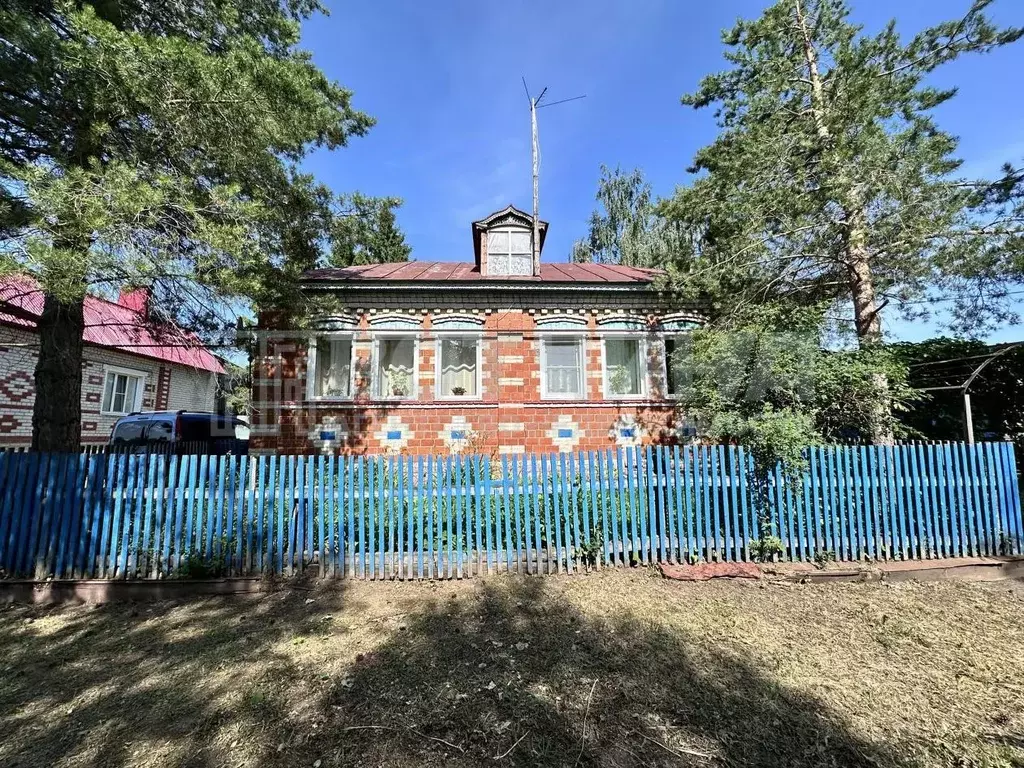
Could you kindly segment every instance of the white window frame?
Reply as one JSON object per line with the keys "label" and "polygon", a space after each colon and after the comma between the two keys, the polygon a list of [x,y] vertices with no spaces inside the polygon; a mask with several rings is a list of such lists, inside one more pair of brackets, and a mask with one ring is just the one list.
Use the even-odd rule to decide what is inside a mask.
{"label": "white window frame", "polygon": [[532,262],[533,255],[532,248],[527,252],[514,254],[518,256],[530,256],[530,272],[512,273],[509,268],[501,272],[494,271],[490,246],[492,234],[504,234],[508,243],[508,250],[496,255],[508,258],[508,266],[511,267],[511,258],[513,254],[511,250],[511,233],[526,233],[531,239],[532,246],[532,231],[526,228],[505,225],[488,230],[487,247],[487,275],[492,275],[516,277],[531,275],[533,267]]}
{"label": "white window frame", "polygon": [[[355,334],[351,332],[332,332],[317,334],[311,337],[307,350],[307,400],[314,401],[349,401],[354,399],[355,391],[356,367],[356,355]],[[317,345],[322,340],[339,340],[348,338],[350,346],[349,396],[334,396],[316,395],[317,363]]]}
{"label": "white window frame", "polygon": [[[588,400],[586,333],[571,331],[562,333],[550,332],[540,337],[540,368],[541,398],[547,400],[584,401]],[[558,341],[572,341],[576,343],[579,349],[580,371],[580,386],[582,391],[576,395],[563,393],[552,393],[548,391],[547,358],[547,348],[549,343]]]}
{"label": "white window frame", "polygon": [[[464,330],[440,331],[435,331],[436,338],[435,343],[435,397],[439,400],[469,401],[482,399],[483,394],[482,387],[482,333]],[[441,370],[442,354],[442,341],[446,340],[461,339],[473,340],[476,345],[476,395],[457,395],[445,394],[441,392],[442,380]]]}
{"label": "white window frame", "polygon": [[[100,415],[121,416],[141,411],[144,398],[145,385],[148,377],[147,371],[111,365],[104,365],[104,374],[102,388],[100,394]],[[139,379],[135,401],[129,409],[123,411],[103,410],[104,402],[107,389],[107,380],[112,375],[132,376]]]}
{"label": "white window frame", "polygon": [[[420,334],[412,331],[377,331],[374,336],[371,363],[371,399],[379,401],[413,401],[419,399],[419,384]],[[392,339],[411,339],[413,343],[413,372],[410,395],[404,397],[398,396],[377,394],[380,390],[380,341]]]}
{"label": "white window frame", "polygon": [[[648,350],[646,337],[634,332],[607,334],[602,337],[601,348],[602,392],[605,400],[639,400],[646,399],[650,391],[649,379]],[[640,392],[636,394],[614,394],[610,392],[609,369],[607,361],[607,342],[611,340],[625,340],[636,341],[638,345],[639,376]]]}

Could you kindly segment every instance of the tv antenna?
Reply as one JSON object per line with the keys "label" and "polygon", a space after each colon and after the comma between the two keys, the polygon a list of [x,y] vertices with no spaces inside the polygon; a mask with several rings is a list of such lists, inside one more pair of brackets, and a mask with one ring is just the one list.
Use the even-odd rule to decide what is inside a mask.
{"label": "tv antenna", "polygon": [[536,112],[538,108],[553,106],[585,98],[585,94],[572,97],[552,102],[542,103],[548,89],[544,87],[535,99],[531,95],[524,76],[523,81],[524,88],[530,104],[532,145],[533,214],[532,218],[533,228],[532,242],[533,256],[533,274],[539,277],[540,271],[539,214],[539,144]]}

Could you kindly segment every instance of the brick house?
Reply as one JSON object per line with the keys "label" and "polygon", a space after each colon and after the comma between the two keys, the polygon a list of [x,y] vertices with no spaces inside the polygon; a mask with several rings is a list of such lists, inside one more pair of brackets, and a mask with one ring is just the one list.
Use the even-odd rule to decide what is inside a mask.
{"label": "brick house", "polygon": [[[152,323],[145,309],[149,294],[142,289],[121,294],[115,303],[92,295],[86,297],[81,403],[83,444],[105,443],[118,416],[142,410],[214,410],[218,376],[225,371],[217,358],[192,334],[173,325]],[[44,298],[34,283],[22,277],[0,279],[0,447],[30,444],[35,391],[34,378],[39,340],[33,319],[41,314]]]}
{"label": "brick house", "polygon": [[[303,291],[319,309],[296,330],[288,329],[274,312],[260,316],[253,355],[254,399],[252,449],[275,452],[342,452],[434,454],[462,451],[505,453],[567,451],[671,441],[680,431],[673,399],[674,377],[665,362],[680,336],[702,323],[696,312],[671,312],[655,284],[660,272],[612,265],[535,262],[532,252],[532,218],[511,206],[471,225],[475,262],[412,262],[311,270],[304,275]],[[548,224],[540,223],[541,248]]]}

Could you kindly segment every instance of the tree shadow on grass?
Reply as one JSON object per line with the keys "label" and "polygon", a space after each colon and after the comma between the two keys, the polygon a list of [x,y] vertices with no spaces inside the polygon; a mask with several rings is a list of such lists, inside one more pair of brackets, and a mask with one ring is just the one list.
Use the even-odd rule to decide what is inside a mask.
{"label": "tree shadow on grass", "polygon": [[[186,606],[119,606],[79,611],[53,628],[37,609],[32,623],[0,616],[0,667],[0,763],[6,766],[53,765],[309,766],[374,765],[560,765],[899,766],[895,753],[856,737],[849,725],[813,697],[781,686],[750,660],[637,615],[590,616],[575,608],[549,578],[507,578],[482,580],[474,593],[446,586],[409,588],[414,595],[453,593],[449,599],[415,602],[397,625],[382,628],[374,650],[358,657],[342,631],[323,629],[329,613],[375,628],[380,618],[334,589],[319,593],[313,606],[306,604],[310,592],[288,592],[256,600],[206,600]],[[280,643],[315,637],[317,654],[302,659]]]}
{"label": "tree shadow on grass", "polygon": [[897,765],[897,758],[851,734],[850,727],[811,696],[783,688],[747,661],[704,647],[658,625],[625,616],[607,620],[585,617],[563,598],[547,593],[545,579],[487,581],[474,601],[452,599],[423,612],[373,654],[363,659],[326,694],[320,726],[291,754],[297,764],[321,760],[323,765],[476,765],[495,762],[513,765],[607,765],[858,766]]}
{"label": "tree shadow on grass", "polygon": [[186,603],[121,604],[77,608],[54,629],[47,627],[46,616],[70,609],[17,606],[0,610],[0,745],[0,764],[11,767],[65,764],[107,766],[134,765],[225,765],[229,756],[212,739],[223,728],[233,728],[240,736],[261,731],[269,710],[278,703],[274,689],[261,686],[261,681],[303,678],[291,659],[273,648],[288,637],[298,641],[322,631],[324,615],[342,608],[343,594],[338,587],[318,594],[315,612],[306,604],[310,591],[287,591],[256,597],[215,598]]}

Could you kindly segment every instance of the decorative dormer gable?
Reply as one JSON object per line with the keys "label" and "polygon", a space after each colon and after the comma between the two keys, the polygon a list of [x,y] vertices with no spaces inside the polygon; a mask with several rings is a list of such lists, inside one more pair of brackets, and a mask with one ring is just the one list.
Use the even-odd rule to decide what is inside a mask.
{"label": "decorative dormer gable", "polygon": [[[535,275],[532,244],[533,232],[533,221],[530,215],[510,205],[506,208],[472,224],[476,263],[483,276],[528,276]],[[538,251],[542,249],[548,226],[547,222],[539,222],[540,243]]]}

